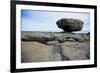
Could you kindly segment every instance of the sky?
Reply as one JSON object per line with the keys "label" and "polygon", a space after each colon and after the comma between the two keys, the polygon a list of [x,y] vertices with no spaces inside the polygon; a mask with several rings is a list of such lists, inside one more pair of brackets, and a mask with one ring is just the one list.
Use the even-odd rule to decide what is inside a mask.
{"label": "sky", "polygon": [[77,31],[80,33],[88,33],[90,30],[90,14],[88,13],[83,13],[69,12],[61,12],[47,11],[42,11],[28,10],[21,10],[21,30],[24,31],[36,31],[51,32],[59,32],[64,31],[62,29],[58,28],[57,24],[56,23],[59,19],[64,18],[68,18],[79,19],[83,21],[84,22],[83,27],[81,31]]}

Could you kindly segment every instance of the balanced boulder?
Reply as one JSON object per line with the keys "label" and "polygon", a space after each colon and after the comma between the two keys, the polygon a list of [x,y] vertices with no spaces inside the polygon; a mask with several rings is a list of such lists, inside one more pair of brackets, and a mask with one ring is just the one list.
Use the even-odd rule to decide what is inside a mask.
{"label": "balanced boulder", "polygon": [[82,21],[79,19],[66,18],[63,18],[61,19],[56,22],[57,26],[67,32],[80,31],[82,29],[83,25],[83,21]]}

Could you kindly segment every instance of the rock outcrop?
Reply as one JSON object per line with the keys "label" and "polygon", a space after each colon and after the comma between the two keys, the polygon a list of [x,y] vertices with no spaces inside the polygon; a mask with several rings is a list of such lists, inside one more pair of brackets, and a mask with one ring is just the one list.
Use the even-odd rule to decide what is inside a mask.
{"label": "rock outcrop", "polygon": [[90,59],[90,35],[88,34],[71,33],[63,33],[59,32],[61,33],[54,32],[50,33],[52,32],[22,32],[22,38],[21,36],[22,41],[21,52],[22,62],[40,62],[55,61],[62,61],[77,60],[85,60]]}
{"label": "rock outcrop", "polygon": [[80,42],[89,41],[90,39],[88,34],[84,34],[74,33],[63,33],[59,32],[61,33],[57,32],[22,32],[21,35],[22,33],[21,37],[22,41],[34,41],[39,42],[45,44],[48,42],[52,41],[56,41],[57,42],[62,43],[66,41],[72,41],[72,42],[76,41]]}
{"label": "rock outcrop", "polygon": [[80,31],[82,29],[83,25],[83,21],[82,21],[79,19],[66,18],[63,18],[61,19],[56,22],[57,26],[67,32]]}

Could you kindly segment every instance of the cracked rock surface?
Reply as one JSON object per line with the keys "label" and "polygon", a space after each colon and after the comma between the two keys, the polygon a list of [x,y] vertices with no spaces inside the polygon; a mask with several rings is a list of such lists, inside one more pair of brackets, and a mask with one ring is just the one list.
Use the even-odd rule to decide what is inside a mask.
{"label": "cracked rock surface", "polygon": [[65,33],[59,32],[61,33],[53,32],[22,32],[21,37],[21,41],[22,39],[21,43],[22,47],[21,45],[21,61],[22,63],[31,62],[41,62],[56,61],[63,61],[78,60],[85,60],[90,59],[90,35],[88,34],[71,33]]}

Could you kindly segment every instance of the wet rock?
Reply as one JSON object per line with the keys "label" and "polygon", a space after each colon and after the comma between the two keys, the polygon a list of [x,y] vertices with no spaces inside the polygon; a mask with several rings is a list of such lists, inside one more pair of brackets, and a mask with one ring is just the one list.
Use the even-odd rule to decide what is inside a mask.
{"label": "wet rock", "polygon": [[61,19],[56,22],[57,26],[67,32],[80,31],[82,29],[83,25],[83,21],[79,20],[81,19],[75,19],[67,18],[63,18]]}

